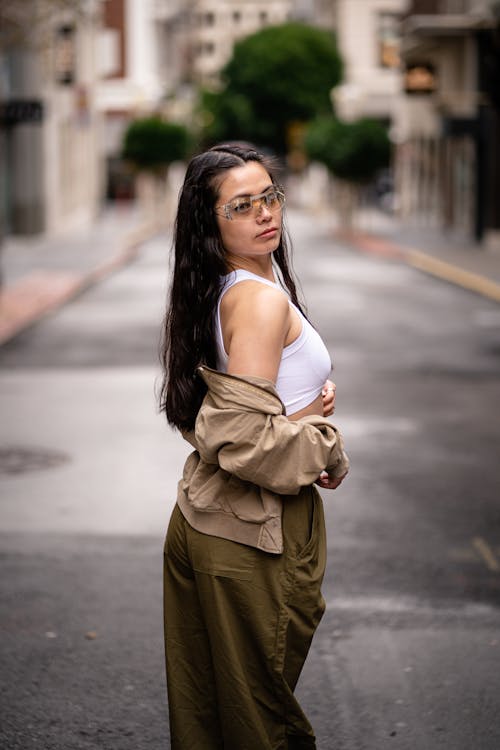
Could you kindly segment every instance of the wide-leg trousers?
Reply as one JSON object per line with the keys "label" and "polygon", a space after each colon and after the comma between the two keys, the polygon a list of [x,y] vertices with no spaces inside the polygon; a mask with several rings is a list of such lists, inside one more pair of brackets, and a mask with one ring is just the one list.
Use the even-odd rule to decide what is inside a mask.
{"label": "wide-leg trousers", "polygon": [[326,562],[326,539],[322,501],[316,489],[311,487],[306,494],[285,498],[283,515],[284,551],[282,555],[272,555],[248,546],[197,532],[185,520],[178,506],[173,511],[165,541],[164,590],[165,643],[171,744],[172,750],[314,750],[316,746],[313,730],[293,693],[313,637],[325,608],[320,589]]}

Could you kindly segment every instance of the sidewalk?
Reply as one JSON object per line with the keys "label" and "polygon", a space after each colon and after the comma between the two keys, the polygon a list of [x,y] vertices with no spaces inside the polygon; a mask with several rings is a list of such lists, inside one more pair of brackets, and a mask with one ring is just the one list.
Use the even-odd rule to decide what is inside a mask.
{"label": "sidewalk", "polygon": [[141,216],[134,204],[107,208],[90,228],[68,231],[54,237],[8,237],[1,250],[0,265],[2,276],[2,286],[0,290],[0,346],[48,313],[52,312],[96,282],[104,278],[135,258],[142,243],[160,231],[158,224]]}
{"label": "sidewalk", "polygon": [[360,251],[403,262],[429,274],[472,291],[500,303],[500,251],[486,248],[452,234],[448,234],[431,227],[405,226],[389,216],[373,211],[362,214],[357,229],[349,232],[334,230],[335,239],[342,244]]}

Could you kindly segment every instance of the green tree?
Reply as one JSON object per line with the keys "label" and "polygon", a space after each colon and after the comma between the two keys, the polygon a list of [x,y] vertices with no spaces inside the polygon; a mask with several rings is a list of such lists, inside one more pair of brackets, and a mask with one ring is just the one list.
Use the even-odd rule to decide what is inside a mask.
{"label": "green tree", "polygon": [[357,184],[367,183],[375,177],[378,171],[390,163],[391,146],[387,130],[381,123],[367,118],[363,118],[353,122],[343,122],[331,117],[318,119],[310,125],[306,133],[304,143],[305,150],[309,158],[324,164],[335,177]]}
{"label": "green tree", "polygon": [[235,45],[232,57],[222,71],[223,88],[219,93],[205,94],[202,105],[207,123],[205,129],[205,140],[210,141],[225,139],[246,139],[271,148],[279,153],[285,153],[287,149],[287,134],[291,123],[306,122],[319,115],[331,111],[330,91],[341,80],[342,64],[334,37],[330,32],[298,23],[290,23],[264,29],[242,40]]}
{"label": "green tree", "polygon": [[203,89],[200,93],[200,110],[203,122],[202,140],[208,145],[226,140],[234,140],[235,138],[252,140],[248,134],[252,130],[248,128],[248,124],[253,118],[251,103],[244,95],[229,93],[225,91],[221,93]]}
{"label": "green tree", "polygon": [[172,162],[185,159],[189,152],[190,144],[190,138],[187,129],[179,124],[166,122],[156,115],[132,121],[124,133],[122,154],[123,158],[129,161],[140,171],[146,171],[160,174],[164,173]]}
{"label": "green tree", "polygon": [[152,116],[132,121],[123,135],[122,158],[130,162],[137,172],[136,186],[139,203],[147,215],[160,226],[172,219],[173,205],[172,187],[170,187],[168,169],[173,162],[184,160],[190,153],[191,138],[188,130],[182,125],[164,121],[158,116]]}
{"label": "green tree", "polygon": [[354,212],[359,200],[359,187],[374,179],[378,171],[390,164],[391,152],[391,145],[387,130],[381,123],[367,118],[363,118],[353,122],[342,122],[332,116],[317,119],[309,126],[304,139],[304,149],[309,158],[325,165],[331,174],[340,181],[336,205],[343,228],[350,228],[353,223]]}

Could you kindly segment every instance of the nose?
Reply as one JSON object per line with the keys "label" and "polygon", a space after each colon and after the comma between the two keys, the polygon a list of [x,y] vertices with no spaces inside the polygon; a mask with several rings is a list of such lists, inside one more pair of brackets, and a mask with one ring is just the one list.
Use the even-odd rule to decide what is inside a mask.
{"label": "nose", "polygon": [[262,198],[258,211],[258,216],[257,214],[258,219],[266,221],[270,218],[271,218],[271,212],[269,208],[266,204],[264,200]]}

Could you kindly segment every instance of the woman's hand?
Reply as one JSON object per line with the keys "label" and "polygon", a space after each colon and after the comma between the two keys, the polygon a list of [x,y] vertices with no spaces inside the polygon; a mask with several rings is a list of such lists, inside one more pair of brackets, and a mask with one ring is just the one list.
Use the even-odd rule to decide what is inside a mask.
{"label": "woman's hand", "polygon": [[333,414],[335,410],[335,406],[336,386],[331,380],[327,380],[322,390],[323,404],[323,416],[327,417]]}
{"label": "woman's hand", "polygon": [[336,477],[330,476],[325,470],[315,482],[320,488],[333,490],[340,486],[343,480],[346,476],[348,472],[346,472],[340,477]]}
{"label": "woman's hand", "polygon": [[[330,416],[334,413],[335,409],[336,385],[331,380],[327,380],[322,390],[323,404],[323,413],[324,417]],[[323,489],[329,489],[333,490],[339,487],[348,472],[339,477],[330,476],[326,471],[323,471],[315,483]]]}

